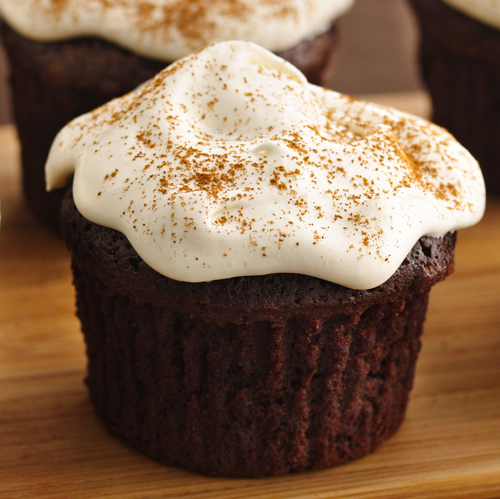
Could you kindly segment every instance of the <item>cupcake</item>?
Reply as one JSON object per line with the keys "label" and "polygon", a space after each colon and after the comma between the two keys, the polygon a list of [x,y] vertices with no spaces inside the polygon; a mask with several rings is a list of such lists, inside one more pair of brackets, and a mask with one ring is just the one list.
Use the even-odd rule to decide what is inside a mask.
{"label": "cupcake", "polygon": [[477,162],[446,131],[423,120],[311,85],[295,67],[259,46],[244,42],[223,42],[177,62],[137,90],[73,121],[59,133],[51,150],[46,169],[49,188],[63,187],[75,175],[62,207],[61,228],[72,256],[78,313],[87,345],[89,390],[94,406],[105,425],[122,439],[161,462],[212,475],[257,477],[334,466],[366,455],[395,432],[403,420],[413,377],[430,288],[453,271],[454,231],[479,221],[484,209],[484,186]]}
{"label": "cupcake", "polygon": [[420,56],[423,76],[431,96],[433,104],[433,120],[438,124],[448,129],[478,160],[483,171],[488,192],[500,196],[500,168],[497,161],[500,156],[500,2],[489,0],[410,0],[418,17],[421,29],[421,51]]}
{"label": "cupcake", "polygon": [[336,42],[336,19],[350,7],[354,0],[285,0],[278,2],[263,0],[126,0],[49,0],[45,2],[34,0],[0,0],[0,16],[4,21],[1,32],[10,61],[15,113],[22,149],[25,197],[31,209],[38,218],[57,230],[62,192],[46,193],[43,172],[50,146],[57,132],[70,120],[132,90],[176,60],[215,42],[232,39],[240,39],[254,42],[281,55],[301,69],[312,82],[321,83],[324,79],[326,68]]}

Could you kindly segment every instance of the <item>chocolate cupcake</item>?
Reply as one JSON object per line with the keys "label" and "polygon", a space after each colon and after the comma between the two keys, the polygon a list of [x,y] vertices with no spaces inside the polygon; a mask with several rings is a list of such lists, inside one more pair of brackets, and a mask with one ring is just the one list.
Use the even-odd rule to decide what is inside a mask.
{"label": "chocolate cupcake", "polygon": [[94,406],[107,428],[156,460],[212,475],[255,477],[334,466],[368,454],[397,430],[403,418],[411,387],[430,288],[453,271],[454,230],[478,222],[484,209],[484,185],[477,163],[447,132],[423,120],[310,85],[298,70],[264,49],[246,42],[225,42],[179,61],[136,91],[70,123],[56,138],[47,163],[48,187],[63,187],[74,172],[73,185],[62,206],[62,231],[71,252],[78,312],[87,345],[89,389]]}
{"label": "chocolate cupcake", "polygon": [[314,3],[304,0],[287,0],[278,3],[261,0],[190,0],[184,1],[164,0],[153,3],[143,0],[134,0],[130,2],[97,0],[90,2],[79,0],[38,2],[34,0],[0,0],[0,15],[4,20],[1,31],[10,62],[15,114],[22,150],[24,191],[27,202],[38,218],[57,230],[62,192],[45,193],[43,169],[52,141],[59,130],[72,119],[132,90],[174,61],[215,42],[232,39],[240,39],[255,42],[279,54],[301,69],[312,82],[322,84],[336,41],[336,19],[348,9],[354,0],[324,0]]}
{"label": "chocolate cupcake", "polygon": [[420,56],[423,75],[432,99],[433,107],[433,121],[449,130],[478,160],[483,171],[488,192],[500,196],[500,168],[498,162],[500,155],[500,3],[487,0],[468,1],[464,0],[410,0],[418,17],[421,29],[421,41]]}

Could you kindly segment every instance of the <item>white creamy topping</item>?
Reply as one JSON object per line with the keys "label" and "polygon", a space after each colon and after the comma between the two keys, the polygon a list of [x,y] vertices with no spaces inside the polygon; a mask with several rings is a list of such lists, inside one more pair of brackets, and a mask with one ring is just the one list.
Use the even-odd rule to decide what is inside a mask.
{"label": "white creamy topping", "polygon": [[500,29],[500,0],[443,0],[444,2],[477,20],[496,28]]}
{"label": "white creamy topping", "polygon": [[83,216],[95,223],[118,230],[126,236],[141,257],[156,271],[173,279],[190,282],[208,281],[238,276],[283,273],[307,274],[356,289],[369,289],[389,280],[421,235],[439,236],[477,222],[484,212],[485,188],[477,162],[448,132],[423,120],[394,110],[354,100],[346,96],[308,84],[303,75],[290,64],[252,43],[224,42],[177,62],[139,89],[73,121],[58,134],[50,153],[46,172],[48,189],[63,187],[74,171],[73,193],[76,206]]}
{"label": "white creamy topping", "polygon": [[327,29],[329,24],[349,9],[355,0],[0,0],[0,14],[13,28],[26,37],[42,41],[51,41],[84,36],[97,36],[116,43],[142,55],[167,61],[173,61],[204,48],[212,43],[228,40],[241,40],[250,41],[276,52],[291,48],[308,38],[321,33]]}

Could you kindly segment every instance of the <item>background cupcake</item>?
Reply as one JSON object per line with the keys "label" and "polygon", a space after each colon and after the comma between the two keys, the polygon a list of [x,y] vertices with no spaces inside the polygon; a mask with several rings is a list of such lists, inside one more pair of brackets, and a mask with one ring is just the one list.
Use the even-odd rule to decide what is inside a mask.
{"label": "background cupcake", "polygon": [[63,205],[62,229],[72,255],[79,316],[87,344],[90,394],[98,413],[112,431],[157,460],[214,475],[261,476],[335,465],[367,454],[395,432],[403,418],[412,381],[430,287],[453,271],[454,230],[477,222],[484,210],[484,185],[476,162],[448,133],[422,120],[308,85],[302,73],[257,45],[228,41],[182,60],[136,91],[70,123],[56,138],[46,167],[50,187],[62,187],[74,171],[74,184]]}
{"label": "background cupcake", "polygon": [[43,168],[51,143],[57,132],[71,119],[131,90],[177,59],[217,41],[228,39],[241,39],[255,42],[281,55],[296,65],[315,83],[321,82],[336,39],[335,20],[351,6],[354,0],[334,0],[311,2],[307,0],[289,0],[278,2],[240,0],[142,1],[71,0],[66,2],[48,2],[0,0],[0,15],[4,21],[2,29],[4,42],[11,64],[15,116],[21,141],[26,199],[35,214],[56,229],[62,193],[45,194]]}
{"label": "background cupcake", "polygon": [[467,147],[478,160],[482,168],[488,191],[500,196],[500,2],[488,0],[411,0],[420,23],[421,31],[421,57],[422,72],[433,102],[433,121],[449,130],[462,143]]}

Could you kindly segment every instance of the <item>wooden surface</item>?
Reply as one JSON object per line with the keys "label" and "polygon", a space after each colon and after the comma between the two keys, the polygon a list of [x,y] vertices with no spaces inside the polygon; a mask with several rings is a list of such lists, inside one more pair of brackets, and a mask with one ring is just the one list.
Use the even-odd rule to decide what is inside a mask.
{"label": "wooden surface", "polygon": [[[133,450],[106,433],[94,416],[83,382],[85,370],[84,345],[74,313],[74,299],[68,259],[63,242],[40,227],[24,207],[19,191],[18,151],[13,128],[2,128],[0,132],[0,190],[2,205],[2,228],[0,234],[0,498],[212,498],[303,498],[307,499],[346,498],[500,498],[500,200],[490,199],[485,219],[476,227],[461,231],[456,257],[457,272],[433,291],[414,388],[406,420],[398,433],[371,456],[336,469],[269,479],[246,480],[212,479],[159,465]],[[421,93],[403,96],[378,97],[386,104],[392,103],[415,112],[427,112],[427,104]]]}

